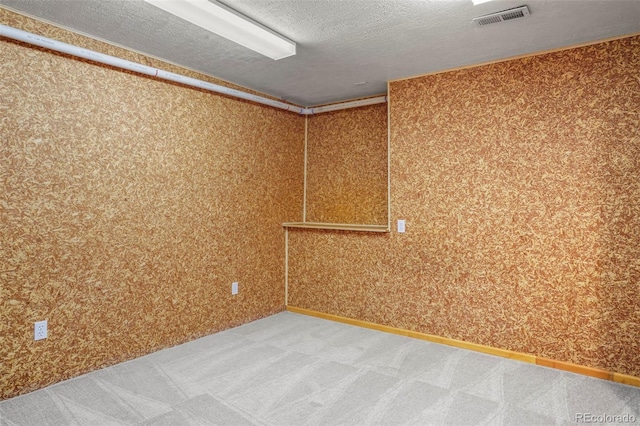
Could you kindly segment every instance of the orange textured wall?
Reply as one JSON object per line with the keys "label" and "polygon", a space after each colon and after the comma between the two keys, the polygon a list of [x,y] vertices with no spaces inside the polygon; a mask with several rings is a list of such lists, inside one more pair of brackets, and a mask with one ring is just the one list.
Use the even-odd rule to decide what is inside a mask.
{"label": "orange textured wall", "polygon": [[387,114],[386,103],[366,107],[356,108],[309,116],[307,135],[307,164],[306,221],[311,222],[358,224],[386,224],[388,211],[387,196],[388,143]]}
{"label": "orange textured wall", "polygon": [[[0,398],[10,397],[54,382],[281,311],[284,307],[284,237],[281,222],[301,220],[303,189],[304,117],[105,67],[0,39],[0,308]],[[211,79],[31,20],[0,9],[1,23],[113,55],[205,79]],[[33,342],[33,322],[48,319],[49,339]],[[231,281],[240,281],[240,294],[231,297]]]}
{"label": "orange textured wall", "polygon": [[301,231],[289,233],[289,304],[299,307],[633,375],[640,375],[640,136],[640,36],[474,68],[390,83],[391,175],[391,218],[407,220],[407,233],[378,235],[349,232]]}

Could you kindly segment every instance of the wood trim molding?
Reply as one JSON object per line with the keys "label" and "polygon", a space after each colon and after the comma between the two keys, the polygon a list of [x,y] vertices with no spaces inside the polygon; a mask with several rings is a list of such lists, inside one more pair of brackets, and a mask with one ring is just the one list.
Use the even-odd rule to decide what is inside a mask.
{"label": "wood trim molding", "polygon": [[282,224],[283,227],[288,228],[318,229],[333,230],[356,231],[377,232],[388,233],[390,228],[386,225],[351,224],[326,223],[312,222],[288,222]]}
{"label": "wood trim molding", "polygon": [[640,387],[640,377],[631,376],[596,368],[559,361],[537,356],[458,340],[444,337],[387,326],[365,321],[353,319],[292,306],[286,306],[287,311],[357,326],[385,332],[419,339],[427,341],[479,352],[552,368],[633,386]]}

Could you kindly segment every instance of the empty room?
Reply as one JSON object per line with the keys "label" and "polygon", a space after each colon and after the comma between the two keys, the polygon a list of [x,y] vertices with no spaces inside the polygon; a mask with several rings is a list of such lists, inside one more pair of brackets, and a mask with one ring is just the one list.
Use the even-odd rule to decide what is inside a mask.
{"label": "empty room", "polygon": [[0,425],[407,425],[640,424],[640,0],[0,0]]}

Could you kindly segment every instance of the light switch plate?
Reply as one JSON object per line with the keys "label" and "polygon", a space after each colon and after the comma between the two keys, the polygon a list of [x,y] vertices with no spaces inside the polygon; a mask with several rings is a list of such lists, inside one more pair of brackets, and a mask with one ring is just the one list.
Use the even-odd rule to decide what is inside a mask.
{"label": "light switch plate", "polygon": [[231,287],[232,295],[237,295],[238,293],[238,282],[233,282]]}
{"label": "light switch plate", "polygon": [[405,220],[398,220],[397,223],[397,232],[400,233],[404,233],[406,229],[406,225]]}

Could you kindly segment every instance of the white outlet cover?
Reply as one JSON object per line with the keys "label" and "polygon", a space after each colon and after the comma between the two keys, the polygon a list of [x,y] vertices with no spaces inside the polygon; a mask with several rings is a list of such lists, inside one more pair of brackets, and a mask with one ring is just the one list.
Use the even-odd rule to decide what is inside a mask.
{"label": "white outlet cover", "polygon": [[406,224],[405,220],[398,220],[397,223],[397,232],[400,233],[404,233],[406,230]]}
{"label": "white outlet cover", "polygon": [[38,340],[45,339],[48,337],[48,325],[47,320],[45,320],[41,321],[35,322],[34,329],[34,340]]}
{"label": "white outlet cover", "polygon": [[238,282],[233,282],[231,287],[232,295],[234,295],[238,294]]}

